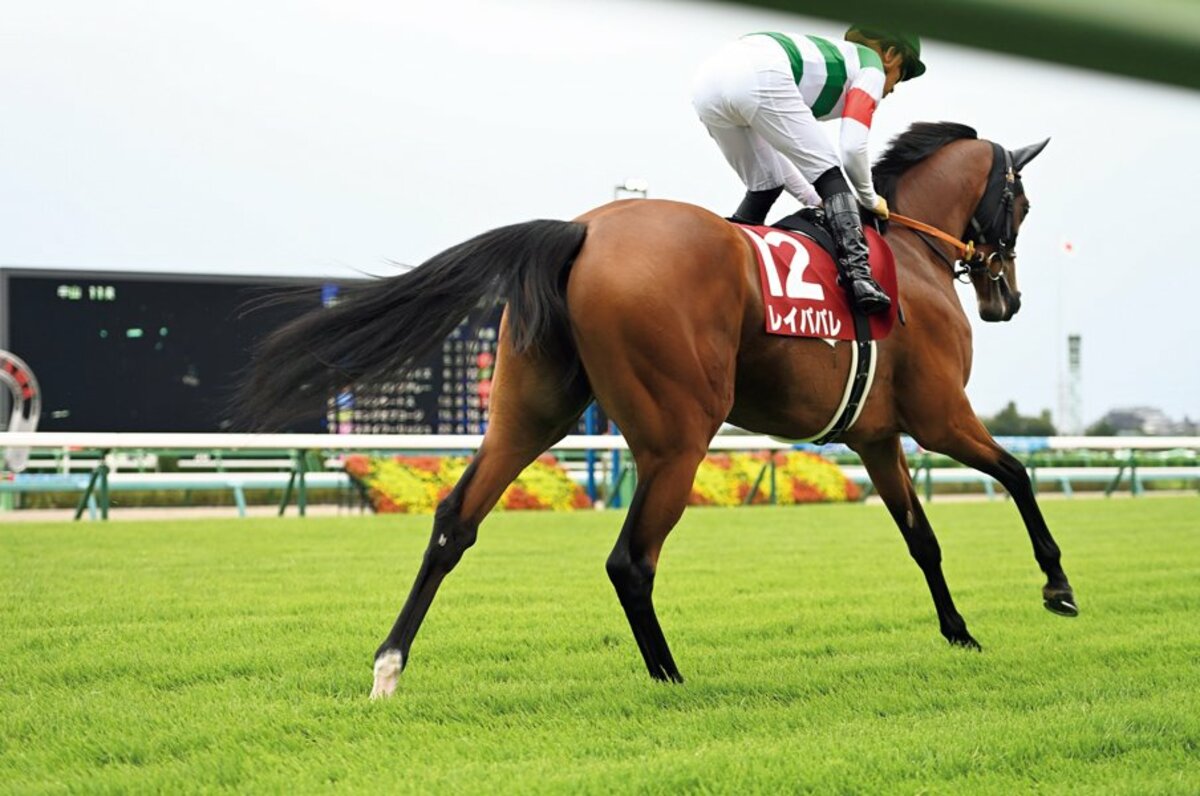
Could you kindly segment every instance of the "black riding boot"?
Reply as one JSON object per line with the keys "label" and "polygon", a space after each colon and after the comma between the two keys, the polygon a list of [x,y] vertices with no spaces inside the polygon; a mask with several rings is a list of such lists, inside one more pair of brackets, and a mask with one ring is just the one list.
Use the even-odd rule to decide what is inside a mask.
{"label": "black riding boot", "polygon": [[735,223],[758,226],[764,225],[767,214],[784,189],[782,185],[776,188],[754,191],[748,191],[733,216],[727,219]]}
{"label": "black riding boot", "polygon": [[890,307],[891,301],[871,275],[869,264],[869,250],[863,231],[859,207],[850,192],[832,194],[824,199],[825,217],[836,242],[838,253],[838,265],[848,293],[855,307],[866,316],[885,311]]}

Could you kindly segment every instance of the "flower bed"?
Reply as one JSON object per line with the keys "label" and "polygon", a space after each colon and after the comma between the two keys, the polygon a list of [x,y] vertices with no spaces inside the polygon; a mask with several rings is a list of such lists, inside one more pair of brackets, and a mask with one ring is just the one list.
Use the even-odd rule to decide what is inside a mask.
{"label": "flower bed", "polygon": [[[345,471],[364,486],[377,513],[431,513],[462,476],[470,460],[466,457],[414,456],[374,457],[356,455],[346,458]],[[775,453],[777,504],[857,501],[862,496],[859,487],[845,477],[837,465],[817,455],[803,452]],[[553,456],[545,455],[529,466],[505,491],[496,508],[502,510],[530,509],[568,511],[592,506],[585,491],[569,477]],[[698,469],[689,500],[689,505],[741,506],[769,458],[764,452],[708,455]],[[770,503],[770,474],[767,470],[751,503]]]}
{"label": "flower bed", "polygon": [[[861,490],[845,476],[837,465],[815,454],[794,451],[775,453],[776,502],[783,505],[804,503],[857,501],[861,498]],[[689,505],[735,506],[743,504],[763,468],[770,460],[767,453],[710,454],[698,468],[689,500]],[[768,468],[751,503],[757,504],[770,503],[770,472]]]}
{"label": "flower bed", "polygon": [[[345,471],[365,487],[375,509],[378,513],[432,513],[440,501],[448,494],[464,472],[469,462],[468,457],[413,456],[379,457],[357,455],[346,458]],[[501,510],[525,509],[566,511],[591,507],[591,503],[583,489],[572,481],[553,456],[546,455],[535,461],[507,488],[496,507]]]}

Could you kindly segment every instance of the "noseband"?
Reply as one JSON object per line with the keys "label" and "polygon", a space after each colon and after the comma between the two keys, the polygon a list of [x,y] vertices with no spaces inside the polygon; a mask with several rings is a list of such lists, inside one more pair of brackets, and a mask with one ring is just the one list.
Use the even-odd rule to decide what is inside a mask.
{"label": "noseband", "polygon": [[[1017,234],[1015,220],[1016,196],[1023,194],[1023,187],[1013,165],[1011,152],[993,142],[993,164],[984,193],[971,218],[961,240],[934,227],[896,213],[891,213],[889,219],[913,230],[950,268],[954,278],[963,281],[982,273],[994,282],[1006,278],[1009,261],[1014,260]],[[934,246],[927,236],[932,236],[955,247],[962,256],[952,263],[941,250]],[[994,250],[986,254],[978,250],[980,246],[993,246]]]}

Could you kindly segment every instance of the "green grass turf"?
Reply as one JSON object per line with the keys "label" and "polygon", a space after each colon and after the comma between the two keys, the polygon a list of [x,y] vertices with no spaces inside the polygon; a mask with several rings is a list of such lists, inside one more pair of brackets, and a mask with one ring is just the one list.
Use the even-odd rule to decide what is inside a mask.
{"label": "green grass turf", "polygon": [[1083,612],[1076,620],[1052,616],[1040,606],[1041,579],[1015,508],[1007,503],[931,505],[951,589],[983,654],[952,648],[942,641],[924,582],[882,507],[860,505],[689,511],[665,548],[655,598],[686,685],[665,685],[649,680],[602,566],[623,516],[617,512],[552,515],[521,513],[494,516],[435,602],[393,700],[368,702],[372,654],[405,597],[429,531],[429,517],[3,525],[0,537],[0,790],[11,792],[285,790],[643,792],[1197,793],[1200,789],[1200,497],[1052,502],[1044,504]]}

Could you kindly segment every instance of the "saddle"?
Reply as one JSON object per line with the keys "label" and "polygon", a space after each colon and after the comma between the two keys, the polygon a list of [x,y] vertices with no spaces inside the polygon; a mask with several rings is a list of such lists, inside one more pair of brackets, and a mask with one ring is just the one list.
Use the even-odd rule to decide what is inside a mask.
{"label": "saddle", "polygon": [[828,339],[855,340],[883,339],[887,337],[898,316],[898,297],[894,258],[886,241],[872,226],[864,227],[872,275],[894,302],[888,311],[870,316],[855,313],[842,283],[834,254],[817,240],[818,229],[813,229],[813,235],[781,228],[778,222],[771,227],[735,224],[748,238],[755,253],[766,314],[766,331],[771,334]]}
{"label": "saddle", "polygon": [[[823,210],[818,207],[805,207],[795,213],[780,219],[770,226],[780,229],[800,233],[813,240],[832,257],[836,260],[837,256],[835,241],[826,224]],[[872,227],[882,235],[886,233],[887,223],[870,211],[862,209],[863,228]]]}
{"label": "saddle", "polygon": [[826,225],[823,211],[816,207],[805,207],[799,211],[776,221],[772,227],[799,233],[813,240],[835,260],[837,256],[834,239]]}

